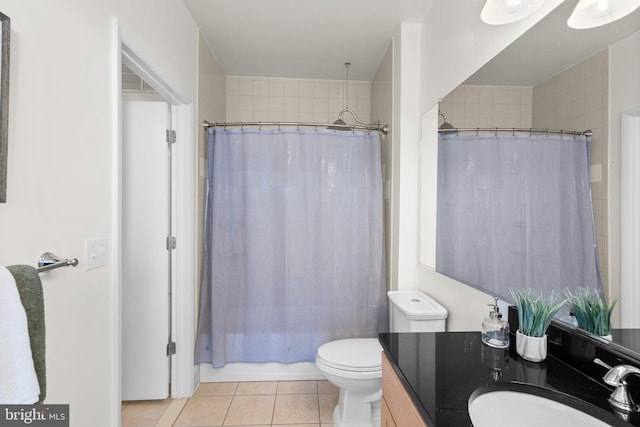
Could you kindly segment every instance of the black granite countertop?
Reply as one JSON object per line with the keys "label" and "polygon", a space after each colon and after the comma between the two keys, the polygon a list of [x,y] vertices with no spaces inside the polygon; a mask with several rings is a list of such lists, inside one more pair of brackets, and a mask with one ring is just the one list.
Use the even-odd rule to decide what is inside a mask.
{"label": "black granite countertop", "polygon": [[379,338],[384,350],[414,403],[429,427],[455,427],[472,426],[467,408],[470,395],[483,387],[488,390],[494,388],[520,390],[525,387],[532,392],[572,406],[579,405],[582,410],[614,426],[640,425],[640,416],[635,414],[626,422],[616,415],[607,401],[611,388],[585,375],[550,354],[544,362],[536,363],[523,360],[515,352],[515,344],[512,340],[510,349],[495,349],[482,344],[480,332],[438,332],[434,333],[381,333]]}

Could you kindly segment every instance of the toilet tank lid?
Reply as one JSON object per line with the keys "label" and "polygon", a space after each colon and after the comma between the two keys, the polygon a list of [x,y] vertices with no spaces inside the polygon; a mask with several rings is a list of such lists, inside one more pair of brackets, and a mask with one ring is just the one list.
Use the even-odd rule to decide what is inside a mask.
{"label": "toilet tank lid", "polygon": [[446,319],[448,315],[448,310],[441,305],[431,297],[419,291],[413,290],[403,290],[401,291],[389,291],[388,296],[390,303],[403,312],[406,317],[411,320],[431,320]]}

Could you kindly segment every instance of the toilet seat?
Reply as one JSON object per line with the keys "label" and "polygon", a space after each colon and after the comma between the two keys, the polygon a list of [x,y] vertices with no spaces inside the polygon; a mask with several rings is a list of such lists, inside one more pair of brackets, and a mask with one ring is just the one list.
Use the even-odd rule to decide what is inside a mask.
{"label": "toilet seat", "polygon": [[316,363],[319,368],[335,375],[347,378],[373,379],[381,377],[381,356],[382,348],[377,339],[373,338],[359,338],[355,339],[347,339],[339,340],[327,343],[320,346],[317,352]]}

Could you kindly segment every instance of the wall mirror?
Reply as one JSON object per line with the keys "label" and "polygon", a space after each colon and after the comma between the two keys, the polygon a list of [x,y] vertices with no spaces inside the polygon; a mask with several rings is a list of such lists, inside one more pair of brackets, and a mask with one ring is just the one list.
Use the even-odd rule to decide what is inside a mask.
{"label": "wall mirror", "polygon": [[[526,33],[509,46],[462,84],[465,85],[508,86],[533,86],[554,76],[586,58],[635,33],[640,31],[640,8],[628,16],[610,24],[587,30],[577,30],[567,27],[567,20],[576,4],[576,1],[568,1],[561,4]],[[613,344],[640,355],[640,339],[631,331],[613,331]],[[611,265],[620,264],[620,259],[613,259],[618,256],[607,250],[605,255],[612,258],[603,261]],[[457,127],[466,127],[448,115],[447,121]],[[604,221],[604,227],[618,220],[611,215]],[[602,269],[604,275],[611,270],[607,267]],[[620,294],[612,287],[614,296]],[[585,129],[565,129],[581,131]],[[602,170],[606,174],[605,163]],[[629,60],[637,61],[637,57]]]}
{"label": "wall mirror", "polygon": [[0,203],[6,203],[7,183],[7,157],[8,135],[9,91],[9,69],[10,47],[10,18],[0,12],[0,27],[1,41],[0,64]]}

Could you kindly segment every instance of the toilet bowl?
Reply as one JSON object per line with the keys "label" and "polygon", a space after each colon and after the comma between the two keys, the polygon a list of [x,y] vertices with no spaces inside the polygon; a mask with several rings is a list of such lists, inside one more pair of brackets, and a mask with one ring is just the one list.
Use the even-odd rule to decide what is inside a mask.
{"label": "toilet bowl", "polygon": [[359,339],[346,339],[329,342],[320,346],[317,352],[316,365],[328,381],[340,388],[339,402],[333,413],[335,427],[363,427],[380,426],[381,371],[381,356],[382,348],[377,338],[361,338]]}
{"label": "toilet bowl", "polygon": [[[381,374],[381,356],[382,348],[377,338],[353,338],[329,342],[319,347],[316,358],[316,365],[328,381],[340,388],[339,402],[333,411],[334,427],[380,427]],[[430,297],[418,291],[394,291],[388,293],[391,332],[444,331],[447,310]]]}

